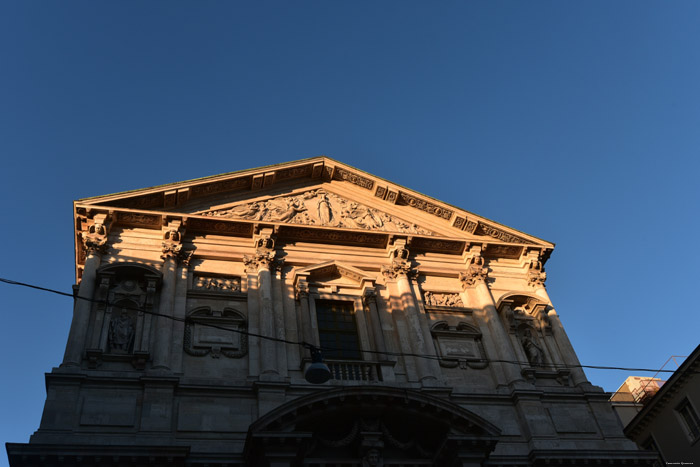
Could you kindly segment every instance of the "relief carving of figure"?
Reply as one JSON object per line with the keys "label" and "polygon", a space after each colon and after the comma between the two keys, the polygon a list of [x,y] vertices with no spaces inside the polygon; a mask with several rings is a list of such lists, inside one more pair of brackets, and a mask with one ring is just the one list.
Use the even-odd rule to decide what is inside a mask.
{"label": "relief carving of figure", "polygon": [[381,454],[379,450],[375,448],[372,448],[367,451],[362,459],[362,467],[383,467],[384,463]]}
{"label": "relief carving of figure", "polygon": [[130,352],[135,330],[132,318],[128,313],[123,307],[119,315],[112,319],[109,330],[109,340],[110,350],[113,352],[122,353],[126,353]]}
{"label": "relief carving of figure", "polygon": [[376,230],[419,234],[426,235],[434,235],[432,232],[378,210],[344,198],[334,193],[321,189],[316,189],[294,195],[280,196],[265,200],[250,202],[224,209],[199,212],[200,215],[217,217],[234,218],[262,221],[283,222],[305,225],[318,225],[332,227],[341,227],[368,230]]}
{"label": "relief carving of figure", "polygon": [[318,202],[318,215],[322,225],[329,225],[333,217],[333,213],[330,201],[326,193],[321,191],[319,194],[320,198]]}
{"label": "relief carving of figure", "polygon": [[307,209],[303,201],[295,197],[286,200],[286,207],[272,207],[270,214],[270,220],[278,222],[284,222],[289,221],[299,213],[307,210]]}
{"label": "relief carving of figure", "polygon": [[355,202],[351,202],[348,207],[343,213],[345,218],[348,223],[364,229],[375,229],[383,226],[383,222],[379,216],[375,216],[369,208],[362,206]]}
{"label": "relief carving of figure", "polygon": [[544,362],[542,348],[536,343],[534,338],[530,330],[526,330],[521,338],[521,342],[524,349],[526,355],[530,364],[534,366],[542,366]]}

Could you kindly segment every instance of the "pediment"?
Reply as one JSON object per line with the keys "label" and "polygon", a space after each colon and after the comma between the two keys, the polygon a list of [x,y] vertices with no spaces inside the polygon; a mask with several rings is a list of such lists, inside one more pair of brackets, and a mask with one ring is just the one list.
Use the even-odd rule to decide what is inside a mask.
{"label": "pediment", "polygon": [[294,279],[295,283],[302,278],[308,282],[332,282],[338,279],[342,279],[361,286],[368,285],[373,285],[375,278],[371,276],[364,271],[337,261],[328,261],[296,270],[294,274]]}
{"label": "pediment", "polygon": [[[484,251],[486,256],[518,259],[528,248],[539,249],[545,261],[555,244],[548,242],[406,188],[326,157],[321,156],[297,161],[132,191],[83,199],[74,202],[77,240],[81,240],[96,214],[106,216],[113,225],[151,229],[160,229],[172,220],[179,219],[189,233],[252,237],[261,226],[272,227],[281,241],[339,244],[384,249],[397,234],[407,238],[413,251],[462,255],[471,244],[488,245]],[[78,248],[76,258],[79,265],[84,261],[84,252]]]}
{"label": "pediment", "polygon": [[275,196],[242,203],[234,203],[229,206],[193,213],[198,215],[221,218],[315,226],[423,235],[434,236],[434,232],[381,210],[350,199],[323,188],[315,189],[284,195]]}

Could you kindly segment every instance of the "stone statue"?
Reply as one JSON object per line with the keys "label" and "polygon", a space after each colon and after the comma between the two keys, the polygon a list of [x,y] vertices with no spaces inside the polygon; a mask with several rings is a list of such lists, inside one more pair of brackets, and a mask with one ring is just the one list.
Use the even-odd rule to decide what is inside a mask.
{"label": "stone statue", "polygon": [[112,352],[116,351],[119,353],[126,353],[130,352],[135,330],[132,319],[129,315],[126,309],[122,308],[120,314],[111,320],[109,331],[109,345]]}
{"label": "stone statue", "polygon": [[542,366],[544,361],[542,348],[536,343],[534,338],[530,330],[526,330],[522,337],[521,341],[526,355],[530,364],[534,366]]}
{"label": "stone statue", "polygon": [[330,201],[326,193],[321,192],[319,193],[318,210],[318,214],[321,225],[330,225],[331,220],[333,216],[333,213]]}
{"label": "stone statue", "polygon": [[377,448],[372,448],[367,451],[362,459],[362,467],[383,467],[383,461],[381,453]]}

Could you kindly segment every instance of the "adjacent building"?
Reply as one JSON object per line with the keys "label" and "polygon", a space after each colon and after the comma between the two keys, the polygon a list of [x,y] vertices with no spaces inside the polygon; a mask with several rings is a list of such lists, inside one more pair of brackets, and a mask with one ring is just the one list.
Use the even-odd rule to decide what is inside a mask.
{"label": "adjacent building", "polygon": [[[367,466],[427,466],[650,465],[655,458],[627,439],[603,389],[589,384],[545,288],[545,265],[555,245],[325,157],[320,157],[146,189],[79,200],[74,203],[76,300],[63,363],[46,375],[47,397],[41,424],[27,444],[7,444],[10,465]],[[304,378],[314,348],[322,348],[332,378],[324,384],[311,384]]]}
{"label": "adjacent building", "polygon": [[645,400],[634,418],[626,423],[625,432],[629,438],[634,440],[642,448],[659,454],[661,465],[699,463],[700,457],[700,345],[693,352],[653,396]]}

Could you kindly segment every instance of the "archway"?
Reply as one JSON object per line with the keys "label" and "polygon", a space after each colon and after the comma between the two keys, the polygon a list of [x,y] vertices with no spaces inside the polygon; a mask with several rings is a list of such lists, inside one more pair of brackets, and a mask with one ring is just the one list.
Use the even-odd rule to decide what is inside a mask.
{"label": "archway", "polygon": [[388,466],[480,466],[494,448],[500,433],[499,429],[479,416],[455,404],[440,398],[415,391],[388,387],[361,386],[320,391],[292,401],[263,416],[250,426],[245,448],[245,456],[249,465],[313,467],[323,465],[342,467]]}

